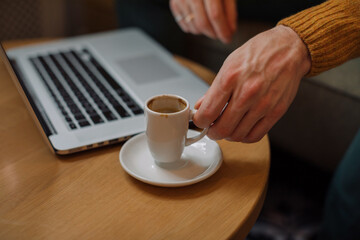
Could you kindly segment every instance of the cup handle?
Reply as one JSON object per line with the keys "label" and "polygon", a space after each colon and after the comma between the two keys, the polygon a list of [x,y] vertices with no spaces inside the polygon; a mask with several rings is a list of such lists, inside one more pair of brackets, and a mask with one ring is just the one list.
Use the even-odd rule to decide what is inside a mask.
{"label": "cup handle", "polygon": [[[204,128],[201,133],[193,137],[189,138],[186,137],[185,142],[185,146],[188,146],[200,140],[201,139],[207,134],[208,128]],[[196,111],[197,110],[190,110],[190,120],[192,120],[194,115],[195,115]]]}

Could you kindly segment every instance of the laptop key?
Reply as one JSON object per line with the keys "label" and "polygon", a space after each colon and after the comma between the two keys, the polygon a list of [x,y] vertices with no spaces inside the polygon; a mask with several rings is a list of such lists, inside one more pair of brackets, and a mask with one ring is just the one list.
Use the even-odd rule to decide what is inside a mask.
{"label": "laptop key", "polygon": [[86,120],[85,116],[83,114],[79,114],[74,116],[76,120],[81,121],[82,120]]}
{"label": "laptop key", "polygon": [[143,109],[137,108],[139,109],[135,109],[131,111],[136,115],[143,114],[144,113]]}
{"label": "laptop key", "polygon": [[118,118],[110,111],[106,111],[102,113],[104,114],[104,115],[108,121],[116,120]]}
{"label": "laptop key", "polygon": [[62,109],[61,112],[63,116],[67,117],[68,116],[68,112],[64,109]]}
{"label": "laptop key", "polygon": [[77,105],[75,103],[71,102],[70,102],[66,105],[68,105],[68,107],[70,110],[74,115],[81,114],[81,112]]}
{"label": "laptop key", "polygon": [[90,117],[95,124],[103,123],[105,121],[98,115],[91,115]]}
{"label": "laptop key", "polygon": [[85,127],[90,125],[90,123],[89,122],[85,120],[86,121],[82,121],[78,122],[80,126],[81,127]]}
{"label": "laptop key", "polygon": [[114,107],[115,109],[122,118],[129,117],[130,117],[130,114],[120,105],[118,105]]}
{"label": "laptop key", "polygon": [[91,109],[86,109],[85,111],[90,115],[97,115],[97,112],[95,110]]}

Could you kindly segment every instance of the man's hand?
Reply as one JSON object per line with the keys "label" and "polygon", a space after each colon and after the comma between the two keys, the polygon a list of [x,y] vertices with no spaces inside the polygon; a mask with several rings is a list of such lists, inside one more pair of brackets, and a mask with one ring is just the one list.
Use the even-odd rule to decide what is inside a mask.
{"label": "man's hand", "polygon": [[229,43],[236,29],[237,21],[236,23],[237,17],[236,0],[170,0],[170,8],[175,19],[184,32],[189,32],[193,34],[203,34],[214,39],[218,39],[225,43]]}
{"label": "man's hand", "polygon": [[208,137],[216,140],[225,138],[232,141],[239,141],[249,143],[259,141],[283,115],[287,110],[296,95],[301,78],[308,72],[311,66],[310,56],[305,45],[296,33],[290,28],[280,25],[270,30],[258,34],[228,56],[208,91],[195,105],[198,110],[193,119],[196,126],[203,128],[209,127]]}

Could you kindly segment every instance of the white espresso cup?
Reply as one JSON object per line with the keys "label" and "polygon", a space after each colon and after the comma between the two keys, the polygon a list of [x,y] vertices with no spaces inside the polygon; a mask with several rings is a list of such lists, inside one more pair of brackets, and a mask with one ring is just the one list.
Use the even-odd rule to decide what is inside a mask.
{"label": "white espresso cup", "polygon": [[193,118],[195,111],[190,109],[189,102],[185,99],[176,95],[166,94],[168,95],[160,95],[154,96],[147,100],[145,105],[146,125],[146,136],[149,149],[157,165],[166,168],[176,168],[181,166],[186,163],[181,157],[185,147],[198,141],[206,135],[208,129],[203,129],[203,131],[194,137],[188,138],[187,137],[189,122]]}

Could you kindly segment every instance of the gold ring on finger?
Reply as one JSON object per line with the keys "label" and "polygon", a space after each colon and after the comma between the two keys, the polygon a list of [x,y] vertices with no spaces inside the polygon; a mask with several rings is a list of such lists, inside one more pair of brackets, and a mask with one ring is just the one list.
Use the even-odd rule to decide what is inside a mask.
{"label": "gold ring on finger", "polygon": [[190,23],[194,18],[194,15],[192,14],[190,14],[185,17],[185,21],[186,23]]}

